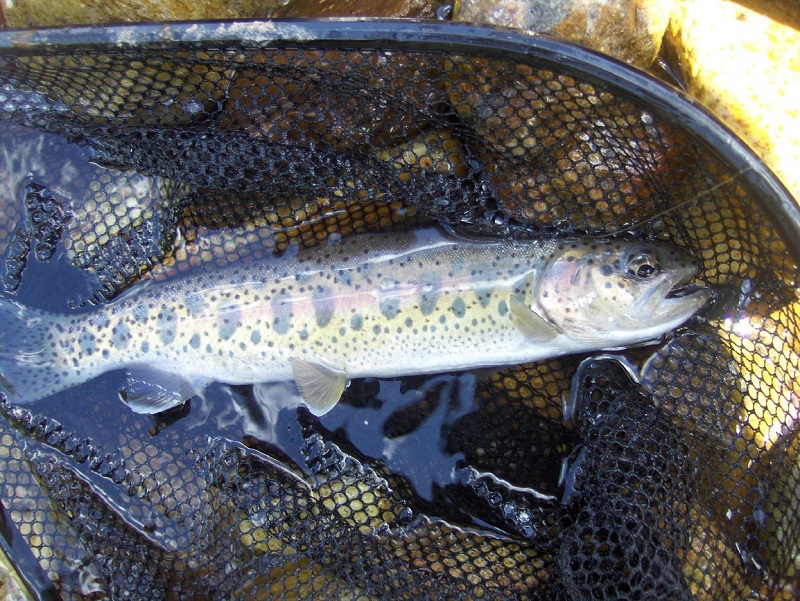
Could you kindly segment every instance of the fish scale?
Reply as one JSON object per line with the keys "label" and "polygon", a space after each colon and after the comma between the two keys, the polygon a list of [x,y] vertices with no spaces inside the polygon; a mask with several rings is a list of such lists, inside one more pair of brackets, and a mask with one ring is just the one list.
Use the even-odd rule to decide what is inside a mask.
{"label": "fish scale", "polygon": [[[361,235],[300,252],[295,256],[227,267],[165,283],[148,283],[89,314],[70,316],[49,314],[0,298],[0,315],[13,325],[0,339],[0,383],[10,397],[19,402],[30,402],[91,379],[107,371],[124,368],[128,371],[124,397],[135,411],[158,412],[184,401],[213,381],[235,384],[294,380],[310,409],[320,415],[335,405],[351,377],[390,377],[509,365],[571,353],[619,347],[655,339],[689,318],[709,297],[704,288],[671,298],[669,292],[696,273],[693,260],[671,245],[631,241],[563,240],[526,241],[465,239],[431,228],[406,233]],[[656,264],[653,278],[631,273],[631,261]]]}

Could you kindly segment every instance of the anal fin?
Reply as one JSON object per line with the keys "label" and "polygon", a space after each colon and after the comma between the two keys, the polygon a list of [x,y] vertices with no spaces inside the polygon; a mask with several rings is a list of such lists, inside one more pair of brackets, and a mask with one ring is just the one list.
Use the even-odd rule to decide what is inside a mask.
{"label": "anal fin", "polygon": [[514,321],[532,342],[548,342],[564,332],[561,329],[551,323],[517,298],[512,296],[509,302],[509,309]]}
{"label": "anal fin", "polygon": [[129,368],[126,373],[126,385],[122,393],[123,399],[134,412],[146,414],[155,414],[180,405],[190,398],[200,393],[208,384],[210,380],[199,378],[190,380],[182,376],[166,372],[146,366],[135,366]]}
{"label": "anal fin", "polygon": [[294,379],[299,391],[312,414],[319,416],[323,415],[332,409],[337,404],[349,382],[345,371],[320,361],[307,360],[293,357],[291,361]]}

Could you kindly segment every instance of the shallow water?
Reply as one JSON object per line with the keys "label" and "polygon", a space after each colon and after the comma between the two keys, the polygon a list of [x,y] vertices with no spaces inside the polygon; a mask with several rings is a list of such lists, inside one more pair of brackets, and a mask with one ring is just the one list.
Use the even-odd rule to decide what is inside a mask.
{"label": "shallow water", "polygon": [[[100,452],[126,452],[125,444],[134,439],[159,446],[159,439],[169,436],[170,441],[200,437],[221,438],[255,448],[265,448],[301,475],[305,470],[303,426],[311,422],[344,449],[404,480],[421,507],[436,509],[438,514],[466,516],[451,493],[443,494],[444,489],[461,486],[468,461],[460,447],[464,420],[481,407],[477,384],[491,375],[492,370],[386,380],[355,380],[335,410],[317,420],[308,414],[293,383],[235,386],[214,384],[184,406],[157,416],[133,415],[118,395],[124,384],[124,371],[114,371],[25,407],[30,412],[58,424]],[[111,197],[125,192],[131,176],[121,184],[118,171],[93,164],[94,153],[71,144],[59,136],[33,133],[26,129],[4,123],[3,127],[14,158],[5,161],[7,179],[6,236],[0,243],[6,257],[2,268],[6,289],[5,296],[30,307],[60,313],[78,314],[91,311],[93,304],[106,302],[98,292],[103,284],[102,273],[78,269],[73,263],[82,260],[80,241],[98,229],[93,224],[104,217],[89,191],[103,184]],[[175,253],[179,267],[172,259],[154,268],[159,277],[173,277],[177,272],[191,273],[193,260],[185,258],[213,246],[219,240],[210,235],[193,240],[191,249],[182,239]],[[556,492],[559,456],[547,459],[540,484],[546,491]],[[276,237],[272,234],[245,244],[244,257],[273,252]],[[44,199],[54,199],[68,218],[63,223],[53,221],[37,207]],[[14,222],[29,230],[28,252],[21,257],[19,244],[10,246]],[[58,231],[62,239],[53,238],[43,261],[35,249],[43,242],[41,232]],[[32,190],[41,191],[26,216],[19,206]],[[110,503],[114,496],[102,479],[94,479]],[[546,401],[555,411],[561,400],[558,393]],[[563,436],[569,439],[569,429],[563,425]],[[124,503],[117,507],[124,513]]]}
{"label": "shallow water", "polygon": [[[370,462],[403,481],[419,508],[485,525],[482,519],[460,508],[457,488],[462,486],[469,461],[458,447],[463,447],[461,423],[480,408],[482,402],[477,392],[478,382],[491,376],[492,370],[384,380],[368,379],[354,381],[333,411],[318,419],[308,414],[293,383],[258,384],[254,386],[232,386],[216,383],[181,407],[159,415],[145,416],[131,413],[118,394],[125,384],[125,371],[116,370],[25,407],[31,413],[82,440],[97,454],[121,452],[124,457],[143,445],[167,449],[177,440],[222,439],[270,454],[301,476],[307,474],[304,427],[311,423],[330,440],[362,461]],[[6,267],[5,279],[13,285],[4,295],[28,306],[54,312],[75,314],[92,311],[92,305],[105,300],[96,297],[97,285],[96,275],[72,266],[69,252],[60,241],[47,261],[39,260],[34,252],[28,254],[18,282]],[[131,509],[107,479],[93,475],[90,469],[86,474],[100,496],[124,517]],[[24,194],[32,182],[50,185],[60,199],[73,184],[48,175],[19,172],[18,192]],[[86,155],[57,137],[45,135],[43,146],[53,145],[69,150],[60,160],[73,166],[86,159]],[[558,489],[557,473],[560,456],[547,458],[540,486],[551,493]],[[556,394],[548,401],[555,410],[561,399]],[[6,250],[7,265],[14,249],[10,245]],[[139,530],[142,526],[137,518],[129,517]],[[569,440],[569,429],[564,425],[562,435]],[[29,246],[34,251],[36,243],[35,235]],[[561,454],[566,455],[570,447],[563,447]]]}
{"label": "shallow water", "polygon": [[[608,591],[637,590],[670,598],[732,590],[747,594],[754,582],[795,578],[797,521],[780,508],[795,501],[797,415],[797,268],[759,198],[690,132],[663,123],[642,107],[567,75],[508,61],[428,54],[286,51],[302,67],[281,93],[313,110],[303,117],[273,114],[274,137],[265,142],[251,135],[263,111],[248,104],[222,104],[267,81],[259,49],[223,56],[193,55],[189,64],[212,77],[210,112],[189,118],[177,144],[171,115],[156,117],[155,144],[142,143],[140,113],[116,106],[89,135],[98,148],[76,147],[60,138],[5,125],[4,188],[0,206],[0,248],[12,266],[26,253],[6,244],[23,218],[26,195],[36,188],[43,201],[29,208],[27,262],[18,291],[5,294],[28,305],[62,312],[91,310],[85,303],[103,302],[142,277],[168,278],[198,268],[248,260],[353,232],[413,227],[432,217],[503,235],[527,223],[563,234],[586,231],[604,235],[636,225],[636,236],[674,240],[702,260],[702,277],[718,294],[701,315],[662,344],[623,353],[643,373],[633,378],[614,358],[581,364],[582,355],[504,370],[353,382],[336,408],[317,419],[301,406],[293,384],[234,386],[215,384],[181,408],[152,417],[132,413],[118,397],[124,374],[113,372],[22,409],[3,406],[0,457],[12,521],[26,536],[52,580],[85,593],[146,590],[152,596],[232,596],[241,588],[296,598],[366,591],[364,595],[451,596],[498,585],[508,594],[566,592],[586,597],[599,580]],[[386,123],[382,94],[367,117],[343,115],[345,152],[308,154],[320,142],[313,126],[338,117],[329,108],[358,105],[386,69],[413,93],[392,98],[404,125],[385,142],[353,143],[363,131]],[[488,125],[530,109],[522,99],[536,93],[558,110],[553,122],[541,121],[575,146],[546,148],[528,135]],[[46,57],[16,67],[34,81],[41,64],[52,85],[62,85]],[[585,413],[565,422],[561,405],[571,391],[584,397]],[[352,91],[338,85],[349,78],[330,66],[365,66]],[[176,159],[190,162],[187,187],[169,179]],[[112,159],[123,156],[157,178],[117,169]],[[321,104],[308,107],[304,84],[320,81]],[[177,78],[175,63],[156,57],[156,73]],[[211,110],[246,110],[242,122],[221,119]],[[307,145],[286,146],[280,130],[284,124]],[[131,57],[115,56],[108,71],[116,78]],[[241,80],[229,80],[230,61],[245,61]],[[535,153],[514,160],[505,140]],[[58,128],[61,105],[41,109]],[[60,224],[49,197],[74,218]],[[61,228],[63,243],[48,249],[53,231]],[[130,122],[125,135],[116,136],[116,119]],[[204,125],[219,126],[218,137],[203,135]],[[298,177],[308,189],[293,196]],[[69,263],[97,268],[89,275]]]}

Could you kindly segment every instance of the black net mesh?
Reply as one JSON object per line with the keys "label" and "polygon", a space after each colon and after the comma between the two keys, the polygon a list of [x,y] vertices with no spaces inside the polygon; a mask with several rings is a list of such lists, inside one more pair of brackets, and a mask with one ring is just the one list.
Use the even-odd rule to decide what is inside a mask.
{"label": "black net mesh", "polygon": [[133,414],[119,402],[110,376],[27,407],[3,403],[0,421],[0,483],[6,539],[25,542],[11,550],[18,570],[41,595],[74,598],[289,598],[793,599],[800,584],[799,308],[793,245],[746,177],[686,126],[596,78],[535,55],[415,48],[376,49],[343,42],[306,42],[263,44],[254,42],[29,48],[0,55],[0,240],[6,296],[61,312],[112,299],[134,282],[281,253],[294,243],[309,247],[340,236],[436,223],[484,236],[627,235],[668,240],[691,251],[702,263],[699,280],[715,289],[714,300],[663,344],[598,358],[572,357],[486,373],[354,382],[335,411],[319,420],[303,409],[264,405],[265,387],[214,386],[178,410],[150,417]]}

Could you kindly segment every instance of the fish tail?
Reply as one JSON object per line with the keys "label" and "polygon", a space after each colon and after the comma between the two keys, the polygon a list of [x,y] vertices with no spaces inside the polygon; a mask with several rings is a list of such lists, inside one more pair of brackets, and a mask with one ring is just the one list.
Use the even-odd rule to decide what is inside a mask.
{"label": "fish tail", "polygon": [[0,299],[0,394],[10,401],[17,403],[29,403],[51,395],[69,386],[67,379],[59,365],[61,363],[56,345],[52,344],[56,339],[54,330],[60,316],[30,308],[7,299]]}

